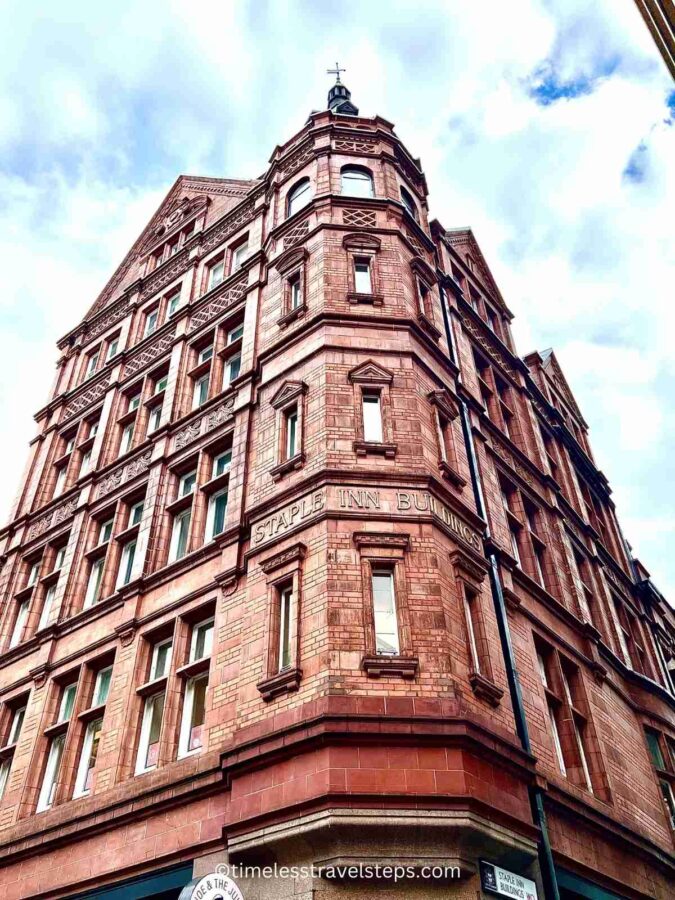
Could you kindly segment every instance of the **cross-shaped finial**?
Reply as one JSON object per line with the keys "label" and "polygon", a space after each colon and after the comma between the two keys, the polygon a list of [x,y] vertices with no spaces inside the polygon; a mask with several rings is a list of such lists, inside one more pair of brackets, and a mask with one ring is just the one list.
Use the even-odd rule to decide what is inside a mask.
{"label": "cross-shaped finial", "polygon": [[340,73],[347,70],[344,68],[340,68],[338,63],[336,62],[334,69],[327,70],[327,74],[336,74],[336,82],[337,84],[341,83],[340,78]]}

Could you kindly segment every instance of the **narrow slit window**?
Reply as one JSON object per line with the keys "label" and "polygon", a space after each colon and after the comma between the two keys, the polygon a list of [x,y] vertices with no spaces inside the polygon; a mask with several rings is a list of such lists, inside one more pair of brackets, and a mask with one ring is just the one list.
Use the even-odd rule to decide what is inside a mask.
{"label": "narrow slit window", "polygon": [[386,570],[374,570],[372,574],[372,586],[375,633],[375,649],[378,654],[397,655],[400,651],[395,597],[393,572]]}
{"label": "narrow slit window", "polygon": [[379,392],[364,392],[362,400],[364,439],[366,441],[381,443],[383,439],[381,404],[381,397]]}
{"label": "narrow slit window", "polygon": [[357,258],[354,263],[355,289],[357,293],[366,294],[372,294],[371,261],[367,258]]}

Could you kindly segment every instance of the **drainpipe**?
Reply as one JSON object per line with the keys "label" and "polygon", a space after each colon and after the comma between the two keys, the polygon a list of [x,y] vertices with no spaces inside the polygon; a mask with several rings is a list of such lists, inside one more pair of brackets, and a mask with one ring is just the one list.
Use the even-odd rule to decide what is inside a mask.
{"label": "drainpipe", "polygon": [[[474,444],[468,407],[460,394],[459,399],[460,413],[471,478],[472,487],[477,511],[486,523],[483,539],[485,557],[489,564],[489,578],[510,694],[518,736],[523,750],[531,755],[531,747],[526,716],[507,617],[497,557],[491,537],[477,457]],[[529,797],[534,824],[539,828],[538,856],[546,900],[560,900],[555,866],[552,854],[542,793],[541,789],[535,784],[528,788]],[[450,359],[457,366],[458,356],[444,288],[440,286],[441,304]],[[462,385],[461,370],[458,376],[458,384]]]}

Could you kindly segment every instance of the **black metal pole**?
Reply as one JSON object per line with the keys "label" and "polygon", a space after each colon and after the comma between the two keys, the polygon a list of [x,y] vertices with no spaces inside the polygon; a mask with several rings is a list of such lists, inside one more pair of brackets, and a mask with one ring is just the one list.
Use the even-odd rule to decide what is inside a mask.
{"label": "black metal pole", "polygon": [[[487,522],[483,538],[484,553],[489,563],[489,575],[491,590],[498,626],[502,651],[518,737],[525,752],[532,754],[526,715],[506,611],[497,557],[493,549],[477,457],[474,444],[468,407],[463,398],[459,396],[460,415],[470,472],[472,486],[477,512]],[[542,793],[539,787],[532,785],[528,789],[534,823],[539,829],[538,855],[546,899],[551,900],[560,900],[557,878],[550,842]],[[441,303],[450,358],[457,365],[457,356],[453,332],[445,292],[441,286]],[[457,380],[461,385],[461,372]]]}

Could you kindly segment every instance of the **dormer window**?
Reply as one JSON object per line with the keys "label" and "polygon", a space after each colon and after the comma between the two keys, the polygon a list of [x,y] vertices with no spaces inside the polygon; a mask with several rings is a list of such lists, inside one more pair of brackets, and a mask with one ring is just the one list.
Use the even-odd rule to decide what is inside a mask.
{"label": "dormer window", "polygon": [[312,200],[312,190],[309,178],[304,178],[295,185],[289,192],[287,196],[287,217],[290,217],[306,206]]}

